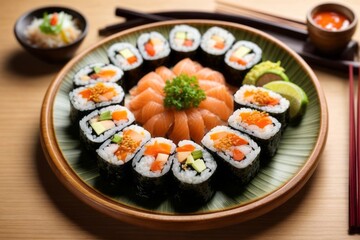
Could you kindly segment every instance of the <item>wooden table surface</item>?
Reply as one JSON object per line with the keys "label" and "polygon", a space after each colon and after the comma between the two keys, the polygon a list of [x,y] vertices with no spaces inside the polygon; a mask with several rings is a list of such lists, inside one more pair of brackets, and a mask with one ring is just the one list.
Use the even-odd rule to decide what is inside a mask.
{"label": "wooden table surface", "polygon": [[[0,122],[0,239],[127,239],[187,239],[193,237],[197,239],[358,239],[359,235],[351,236],[347,235],[348,219],[348,84],[346,75],[333,72],[329,69],[321,69],[313,68],[320,81],[326,95],[329,111],[329,125],[328,140],[319,165],[314,174],[302,190],[283,205],[267,214],[247,222],[221,229],[192,232],[179,231],[174,233],[145,229],[130,225],[108,217],[92,209],[79,200],[62,185],[51,170],[44,156],[39,140],[39,121],[43,97],[51,81],[63,66],[45,63],[35,58],[24,51],[16,41],[13,32],[14,23],[21,14],[33,8],[53,4],[50,0],[34,0],[30,1],[3,1],[1,5],[2,10],[0,25],[0,104],[2,112]],[[99,28],[121,21],[114,14],[114,8],[118,6],[147,11],[176,10],[201,10],[214,11],[216,7],[214,0],[185,0],[181,1],[169,0],[124,0],[120,1],[110,0],[63,0],[60,5],[66,5],[80,10],[89,19],[90,27],[88,35],[78,51],[83,50],[102,39],[97,32]],[[323,1],[313,0],[298,1],[294,0],[258,0],[247,2],[245,6],[304,21],[307,10],[313,5]],[[360,17],[360,2],[356,0],[339,1],[351,6]],[[355,36],[356,41],[360,40],[358,29]]]}

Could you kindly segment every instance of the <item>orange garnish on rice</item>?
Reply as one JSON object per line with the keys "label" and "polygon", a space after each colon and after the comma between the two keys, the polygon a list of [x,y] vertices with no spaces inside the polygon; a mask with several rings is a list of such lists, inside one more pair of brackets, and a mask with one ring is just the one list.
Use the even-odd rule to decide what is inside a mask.
{"label": "orange garnish on rice", "polygon": [[132,153],[138,148],[140,144],[142,139],[142,135],[130,129],[126,131],[124,131],[122,139],[118,144],[119,145],[117,151],[116,149],[115,154],[119,160],[124,161],[126,160],[127,155]]}
{"label": "orange garnish on rice", "polygon": [[243,122],[247,123],[249,125],[256,125],[260,128],[263,128],[272,123],[268,113],[264,112],[256,111],[256,110],[254,111],[246,112],[242,112],[241,111],[240,116]]}
{"label": "orange garnish on rice", "polygon": [[244,93],[244,97],[251,102],[261,105],[265,106],[267,105],[271,105],[273,106],[278,104],[279,103],[279,99],[274,98],[270,96],[268,92],[260,90],[249,90]]}
{"label": "orange garnish on rice", "polygon": [[107,100],[109,100],[115,96],[116,96],[116,93],[114,87],[108,87],[103,83],[98,83],[92,87],[87,88],[80,92],[80,95],[84,98],[88,99],[89,101],[100,102]]}

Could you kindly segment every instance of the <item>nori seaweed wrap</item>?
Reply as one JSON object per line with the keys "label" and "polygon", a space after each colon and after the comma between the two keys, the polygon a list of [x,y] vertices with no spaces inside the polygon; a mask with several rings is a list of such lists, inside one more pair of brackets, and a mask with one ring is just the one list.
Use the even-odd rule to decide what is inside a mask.
{"label": "nori seaweed wrap", "polygon": [[260,161],[259,154],[260,156],[260,148],[249,136],[238,131],[225,126],[217,126],[207,133],[202,140],[202,143],[207,150],[213,155],[217,162],[221,172],[220,175],[231,184],[240,188],[252,180],[259,171]]}
{"label": "nori seaweed wrap", "polygon": [[240,108],[231,115],[228,120],[229,125],[233,128],[249,135],[261,148],[261,159],[267,160],[275,155],[276,152],[281,139],[281,124],[276,118],[269,116],[268,113],[248,108]]}
{"label": "nori seaweed wrap", "polygon": [[282,131],[285,129],[288,124],[289,120],[289,110],[290,104],[288,100],[279,94],[267,89],[262,87],[258,87],[251,85],[243,85],[234,95],[235,109],[238,109],[244,107],[250,108],[269,113],[273,117],[277,119],[281,123]]}
{"label": "nori seaweed wrap", "polygon": [[168,196],[170,189],[172,177],[171,172],[171,167],[173,162],[176,145],[172,141],[161,137],[156,137],[147,142],[136,155],[132,163],[133,171],[133,180],[135,187],[135,192],[138,197],[142,199],[147,199],[158,200]]}
{"label": "nori seaweed wrap", "polygon": [[130,125],[135,121],[135,117],[126,107],[119,105],[113,105],[96,110],[92,112],[88,115],[81,119],[79,123],[80,127],[80,140],[84,147],[88,150],[95,150],[99,148],[102,143],[112,136],[117,132]]}
{"label": "nori seaweed wrap", "polygon": [[107,181],[111,184],[117,184],[128,178],[131,173],[131,164],[133,159],[135,155],[141,148],[151,137],[150,133],[143,128],[139,126],[135,125],[130,126],[125,128],[121,131],[114,134],[112,138],[106,141],[101,145],[97,151],[97,159],[99,171],[101,176]]}
{"label": "nori seaweed wrap", "polygon": [[178,146],[176,156],[172,167],[172,171],[174,176],[175,184],[174,183],[175,191],[174,198],[177,204],[180,204],[184,207],[196,207],[209,201],[213,196],[215,192],[214,180],[217,164],[211,154],[199,145],[192,141],[188,140],[183,140],[178,143]]}
{"label": "nori seaweed wrap", "polygon": [[78,125],[78,121],[85,116],[89,114],[96,109],[112,105],[118,104],[123,105],[124,103],[125,94],[122,87],[115,83],[107,83],[100,82],[88,85],[84,87],[80,87],[73,90],[69,93],[70,105],[71,103],[70,118],[72,123],[77,129]]}
{"label": "nori seaweed wrap", "polygon": [[224,59],[225,63],[225,70],[227,82],[235,86],[241,86],[243,78],[246,74],[252,67],[260,62],[262,58],[262,51],[260,47],[256,44],[252,42],[248,41],[237,41],[233,46],[226,54]]}

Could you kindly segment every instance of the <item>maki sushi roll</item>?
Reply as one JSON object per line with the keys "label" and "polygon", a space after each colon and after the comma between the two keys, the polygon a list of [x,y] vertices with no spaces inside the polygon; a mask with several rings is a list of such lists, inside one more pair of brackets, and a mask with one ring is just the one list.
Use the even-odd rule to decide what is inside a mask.
{"label": "maki sushi roll", "polygon": [[78,121],[86,115],[96,109],[107,106],[112,105],[119,104],[123,105],[124,101],[125,94],[121,86],[115,83],[106,83],[101,82],[92,84],[82,87],[77,88],[71,91],[69,95],[71,106],[70,116],[72,123],[78,125]]}
{"label": "maki sushi roll", "polygon": [[111,45],[107,51],[108,56],[111,62],[112,63],[124,71],[124,78],[122,86],[127,90],[128,90],[135,85],[137,80],[142,76],[141,66],[143,62],[143,58],[137,48],[136,48],[130,43],[121,42]]}
{"label": "maki sushi roll", "polygon": [[283,130],[287,126],[289,119],[289,110],[290,102],[279,94],[261,87],[257,87],[252,85],[243,85],[234,95],[235,109],[246,107],[269,113],[273,117],[277,119],[281,124]]}
{"label": "maki sushi roll", "polygon": [[192,141],[187,140],[183,140],[178,143],[176,151],[176,156],[172,167],[172,171],[174,176],[176,189],[174,197],[177,203],[186,204],[186,206],[197,206],[207,202],[213,197],[215,191],[213,184],[215,173],[217,168],[217,164],[211,154],[199,145]]}
{"label": "maki sushi roll", "polygon": [[249,135],[250,135],[253,140],[258,143],[262,150],[261,155],[262,159],[267,159],[274,156],[280,142],[281,136],[281,124],[275,117],[271,117],[268,113],[246,108],[242,108],[237,110],[229,117],[228,122],[231,127]]}
{"label": "maki sushi roll", "polygon": [[98,63],[94,63],[86,66],[80,69],[75,75],[73,79],[73,83],[75,87],[79,87],[84,86],[89,84],[93,84],[99,82],[109,82],[116,83],[120,85],[121,85],[121,79],[123,76],[123,71],[119,68],[111,64]]}
{"label": "maki sushi roll", "polygon": [[137,46],[141,54],[148,69],[153,69],[162,65],[167,62],[168,57],[169,59],[170,51],[170,47],[168,42],[164,37],[163,35],[157,32],[152,32],[148,33],[145,33],[141,34],[137,41]]}
{"label": "maki sushi roll", "polygon": [[207,66],[218,70],[222,69],[224,62],[224,58],[225,54],[230,48],[235,41],[235,37],[228,31],[222,28],[218,27],[212,27],[206,31],[202,38],[200,46],[202,51],[202,58],[205,62]]}
{"label": "maki sushi roll", "polygon": [[249,136],[238,131],[225,126],[217,126],[207,133],[202,140],[202,144],[211,152],[219,165],[219,169],[224,177],[231,183],[235,183],[240,186],[248,183],[258,172],[260,164],[260,147]]}
{"label": "maki sushi roll", "polygon": [[127,179],[131,173],[131,163],[135,155],[147,141],[149,141],[151,137],[150,133],[143,128],[136,125],[132,125],[125,128],[121,131],[114,134],[111,138],[106,141],[96,150],[97,154],[97,159],[99,171],[101,176],[111,184],[115,184],[120,183]]}
{"label": "maki sushi roll", "polygon": [[147,142],[136,155],[132,163],[134,175],[134,181],[136,188],[136,195],[142,199],[161,199],[167,195],[169,191],[169,187],[171,186],[171,168],[176,147],[174,143],[171,140],[160,137],[156,137]]}
{"label": "maki sushi roll", "polygon": [[201,39],[201,35],[199,31],[195,28],[188,25],[176,25],[170,32],[169,36],[170,46],[172,50],[172,54],[173,64],[185,58],[190,58],[194,60],[196,57],[197,50],[200,44]]}
{"label": "maki sushi roll", "polygon": [[95,150],[106,140],[112,136],[117,132],[130,125],[135,121],[135,117],[127,108],[120,105],[113,105],[93,111],[88,115],[81,119],[79,123],[80,127],[80,139],[86,149],[91,150]]}
{"label": "maki sushi roll", "polygon": [[262,58],[262,51],[260,47],[256,44],[252,42],[246,41],[237,41],[233,46],[225,55],[225,63],[227,75],[227,79],[229,83],[236,86],[240,86],[243,78],[245,75],[252,67],[260,62]]}

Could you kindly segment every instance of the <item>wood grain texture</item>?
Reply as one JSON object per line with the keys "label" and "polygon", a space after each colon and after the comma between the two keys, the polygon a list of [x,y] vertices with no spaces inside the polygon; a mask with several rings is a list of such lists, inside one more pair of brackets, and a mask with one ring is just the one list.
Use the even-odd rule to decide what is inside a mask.
{"label": "wood grain texture", "polygon": [[[62,65],[52,65],[39,61],[23,51],[14,38],[12,30],[16,19],[23,13],[31,8],[52,4],[52,1],[44,0],[1,2],[3,11],[0,17],[0,51],[0,72],[2,73],[0,89],[0,106],[2,110],[0,121],[0,158],[1,162],[0,175],[0,239],[141,239],[145,236],[149,239],[168,239],[170,233],[166,231],[149,230],[124,223],[96,211],[79,200],[60,183],[47,163],[39,142],[41,104],[50,82],[62,67]],[[316,171],[302,190],[287,202],[269,213],[253,220],[229,227],[206,231],[184,232],[180,229],[170,235],[174,239],[290,239],[353,239],[357,236],[347,236],[348,170],[348,96],[348,87],[347,76],[339,75],[329,69],[314,69],[327,98],[329,110],[329,129],[328,140]],[[97,35],[97,29],[121,20],[113,15],[116,6],[127,7],[144,11],[181,10],[185,9],[198,10],[213,10],[215,6],[213,0],[185,1],[166,0],[107,1],[93,0],[89,1],[75,0],[63,0],[62,4],[77,8],[87,16],[90,23],[90,31],[79,52],[102,39]],[[297,19],[303,20],[309,7],[322,1],[317,0],[295,1],[276,1],[258,0],[245,2],[247,6]],[[341,1],[353,7],[359,16],[359,2],[354,0]],[[358,29],[355,35],[355,40],[360,41]]]}

